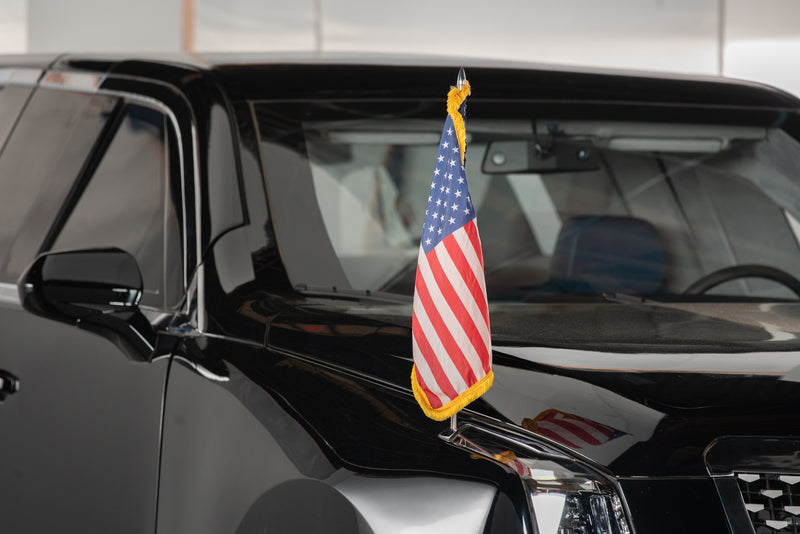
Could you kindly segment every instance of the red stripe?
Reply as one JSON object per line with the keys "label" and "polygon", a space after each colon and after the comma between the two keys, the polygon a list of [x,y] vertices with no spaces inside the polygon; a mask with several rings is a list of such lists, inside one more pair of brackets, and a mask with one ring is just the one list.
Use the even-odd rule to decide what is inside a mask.
{"label": "red stripe", "polygon": [[613,435],[615,431],[614,429],[598,422],[580,417],[573,414],[569,414],[562,412],[557,412],[548,416],[548,418],[558,418],[557,421],[564,420],[574,422],[579,422],[585,425],[592,427],[593,429],[607,437],[609,437]]}
{"label": "red stripe", "polygon": [[552,439],[557,442],[572,448],[582,448],[578,445],[574,444],[559,434],[539,426],[536,431],[536,433],[545,437]]}
{"label": "red stripe", "polygon": [[593,421],[588,420],[581,418],[576,419],[582,423],[586,425],[590,426],[596,431],[602,434],[607,437],[611,437],[614,433],[614,429]]}
{"label": "red stripe", "polygon": [[550,422],[560,426],[590,445],[600,445],[602,442],[578,426],[569,421],[569,419],[563,418],[559,419],[550,419]]}
{"label": "red stripe", "polygon": [[[453,386],[450,382],[441,366],[420,325],[416,312],[412,316],[412,333],[420,350],[421,356],[425,359],[437,385],[444,395],[451,399],[455,398],[458,394]],[[430,399],[430,395],[427,395],[427,391],[431,391],[426,388],[426,395]],[[417,374],[418,381],[421,378],[418,372]],[[436,403],[440,403],[437,397]]]}
{"label": "red stripe", "polygon": [[482,249],[478,232],[477,227],[476,219],[473,219],[463,227],[468,236],[470,241],[474,247],[476,255],[479,260],[481,265],[481,269],[483,269],[484,265],[482,253]]}
{"label": "red stripe", "polygon": [[[452,362],[468,386],[478,382],[464,355],[441,317],[437,308],[432,300],[423,276],[416,276],[416,289],[417,295],[424,308],[430,322],[441,342],[447,354],[442,355],[438,355],[431,352],[436,358],[449,358]],[[427,357],[425,361],[430,361]]]}
{"label": "red stripe", "polygon": [[[484,373],[488,372],[487,368],[490,359],[487,347],[487,340],[483,338],[464,304],[450,281],[444,273],[438,258],[438,252],[435,247],[427,256],[428,261],[437,284],[444,297],[448,302],[454,314],[480,359]],[[451,235],[444,239],[451,239],[455,243],[454,239]],[[461,268],[458,273],[462,273]]]}
{"label": "red stripe", "polygon": [[464,254],[455,238],[451,234],[442,241],[447,251],[457,270],[461,273],[464,280],[478,306],[486,324],[489,329],[489,318],[487,304],[487,299],[470,263]]}
{"label": "red stripe", "polygon": [[435,409],[440,408],[442,404],[438,396],[429,389],[421,375],[416,368],[414,370],[417,382],[425,394],[426,397],[430,406]]}

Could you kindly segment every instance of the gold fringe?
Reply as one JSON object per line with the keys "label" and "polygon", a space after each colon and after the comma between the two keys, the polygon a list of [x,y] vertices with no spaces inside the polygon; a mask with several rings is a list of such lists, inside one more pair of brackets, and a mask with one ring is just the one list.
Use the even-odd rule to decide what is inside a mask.
{"label": "gold fringe", "polygon": [[412,389],[416,399],[426,416],[437,421],[442,421],[450,417],[458,412],[485,393],[491,386],[493,382],[493,372],[492,370],[480,380],[447,404],[439,408],[434,408],[429,404],[428,399],[417,380],[416,373],[416,366],[414,366],[411,373]]}
{"label": "gold fringe", "polygon": [[461,163],[464,164],[466,144],[465,124],[464,119],[458,110],[462,104],[471,93],[471,88],[469,82],[465,81],[464,86],[460,89],[451,86],[447,100],[447,112],[452,118],[461,154]]}

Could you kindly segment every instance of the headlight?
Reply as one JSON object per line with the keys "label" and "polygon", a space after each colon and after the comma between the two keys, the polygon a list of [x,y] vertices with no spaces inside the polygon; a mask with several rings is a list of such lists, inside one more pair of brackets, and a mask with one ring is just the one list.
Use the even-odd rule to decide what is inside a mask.
{"label": "headlight", "polygon": [[467,423],[462,425],[455,431],[449,431],[441,437],[454,445],[469,451],[477,458],[485,458],[498,462],[518,474],[528,490],[530,507],[540,534],[632,534],[624,504],[612,479],[575,458],[520,434],[492,429]]}

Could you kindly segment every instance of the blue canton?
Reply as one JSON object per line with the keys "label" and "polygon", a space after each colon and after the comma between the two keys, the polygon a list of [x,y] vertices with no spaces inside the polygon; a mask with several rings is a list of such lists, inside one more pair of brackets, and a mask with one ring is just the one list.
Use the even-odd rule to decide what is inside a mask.
{"label": "blue canton", "polygon": [[467,185],[465,168],[461,163],[460,149],[453,125],[452,117],[447,116],[441,138],[426,211],[426,216],[421,241],[425,255],[448,235],[474,219],[475,215]]}

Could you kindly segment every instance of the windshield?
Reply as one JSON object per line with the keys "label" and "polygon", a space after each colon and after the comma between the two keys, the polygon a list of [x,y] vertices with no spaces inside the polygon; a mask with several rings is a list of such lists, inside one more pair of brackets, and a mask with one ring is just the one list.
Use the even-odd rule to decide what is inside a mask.
{"label": "windshield", "polygon": [[[633,296],[671,300],[753,300],[797,299],[800,288],[800,186],[800,143],[767,121],[705,122],[701,113],[684,122],[662,116],[654,121],[599,119],[597,110],[587,110],[585,121],[572,110],[567,116],[523,113],[524,119],[513,116],[506,105],[475,105],[468,110],[466,170],[483,248],[488,297],[495,301],[577,300],[599,296],[611,299]],[[309,289],[342,289],[412,295],[419,243],[443,119],[442,104],[405,102],[378,105],[351,103],[304,104],[256,103],[253,107],[258,124],[267,185],[279,245],[293,285]]]}

